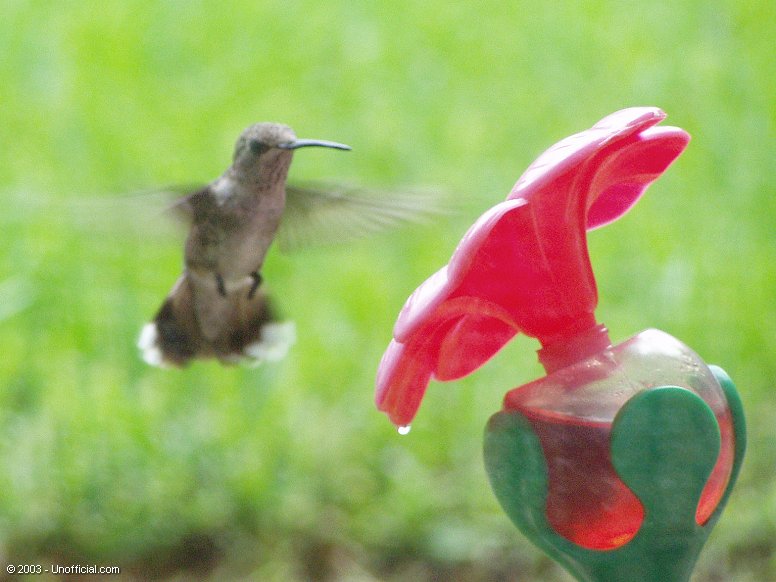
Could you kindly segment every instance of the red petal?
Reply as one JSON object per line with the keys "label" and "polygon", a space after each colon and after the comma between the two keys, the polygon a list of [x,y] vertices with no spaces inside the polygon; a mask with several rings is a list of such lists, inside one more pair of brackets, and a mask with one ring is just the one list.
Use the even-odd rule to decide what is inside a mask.
{"label": "red petal", "polygon": [[431,377],[430,359],[425,350],[410,345],[409,352],[406,345],[392,341],[385,353],[379,366],[377,380],[376,405],[379,410],[386,412],[392,422],[398,426],[408,426],[416,413]]}
{"label": "red petal", "polygon": [[435,378],[442,381],[454,380],[468,375],[481,366],[492,357],[517,333],[517,329],[507,324],[502,320],[484,315],[473,314],[459,319],[444,339],[441,345],[437,367],[434,374]]}
{"label": "red petal", "polygon": [[613,113],[588,130],[566,138],[542,154],[519,179],[507,200],[491,208],[468,230],[447,265],[424,282],[406,302],[394,328],[394,339],[381,363],[378,378],[378,407],[388,413],[396,424],[407,424],[413,418],[432,373],[443,381],[467,375],[493,356],[518,330],[539,339],[544,346],[595,327],[596,287],[587,252],[586,230],[611,222],[629,210],[645,190],[681,153],[690,137],[678,128],[652,128],[666,116],[658,108],[632,108]]}
{"label": "red petal", "polygon": [[594,182],[591,188],[593,192],[600,192],[588,210],[587,221],[588,229],[598,228],[615,220],[627,212],[637,201],[649,185],[659,177],[682,152],[689,142],[690,136],[681,129],[672,127],[655,127],[640,133],[636,141],[610,155],[604,162],[596,173]]}

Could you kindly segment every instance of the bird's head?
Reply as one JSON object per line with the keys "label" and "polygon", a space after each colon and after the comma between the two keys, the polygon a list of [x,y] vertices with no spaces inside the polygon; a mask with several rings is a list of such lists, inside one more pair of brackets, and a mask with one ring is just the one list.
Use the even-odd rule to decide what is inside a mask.
{"label": "bird's head", "polygon": [[298,148],[315,146],[346,150],[351,150],[349,146],[331,141],[308,139],[298,139],[292,129],[286,125],[274,123],[257,123],[246,128],[241,134],[236,143],[233,161],[234,167],[246,175],[265,180],[271,180],[284,179],[292,158],[293,151]]}

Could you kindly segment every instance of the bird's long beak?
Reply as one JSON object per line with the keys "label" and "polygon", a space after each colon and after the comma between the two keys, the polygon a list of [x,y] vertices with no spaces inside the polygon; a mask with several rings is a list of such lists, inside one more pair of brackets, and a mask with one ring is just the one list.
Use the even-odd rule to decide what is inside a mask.
{"label": "bird's long beak", "polygon": [[310,139],[298,139],[291,142],[280,144],[276,147],[283,149],[294,150],[303,147],[311,147],[315,146],[320,147],[325,147],[343,150],[351,150],[352,148],[347,145],[331,141]]}

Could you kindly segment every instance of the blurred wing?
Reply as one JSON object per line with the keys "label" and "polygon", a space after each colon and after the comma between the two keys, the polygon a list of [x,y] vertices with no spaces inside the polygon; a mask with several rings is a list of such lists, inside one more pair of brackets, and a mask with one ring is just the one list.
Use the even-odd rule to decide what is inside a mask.
{"label": "blurred wing", "polygon": [[190,201],[191,197],[200,190],[195,186],[175,186],[154,190],[142,191],[124,195],[100,197],[83,197],[66,202],[63,209],[71,222],[78,227],[97,233],[108,232],[115,234],[126,232],[154,235],[177,231],[176,223],[183,222],[186,226],[190,223],[192,211]]}
{"label": "blurred wing", "polygon": [[302,186],[289,184],[286,188],[286,208],[276,240],[282,251],[287,252],[311,246],[345,242],[409,222],[422,222],[443,213],[438,192],[418,191],[413,192],[371,191],[351,187],[316,184]]}

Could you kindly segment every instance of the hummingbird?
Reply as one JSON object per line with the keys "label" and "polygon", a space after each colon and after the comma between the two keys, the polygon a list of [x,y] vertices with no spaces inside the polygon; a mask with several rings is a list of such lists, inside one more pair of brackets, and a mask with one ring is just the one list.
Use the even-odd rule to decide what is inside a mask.
{"label": "hummingbird", "polygon": [[256,123],[243,130],[236,143],[231,166],[219,177],[206,186],[183,197],[173,204],[173,210],[186,219],[190,226],[184,249],[184,270],[152,320],[143,327],[137,344],[146,363],[163,367],[183,367],[194,359],[216,358],[223,363],[254,363],[282,359],[295,340],[294,323],[278,320],[263,285],[261,270],[268,251],[277,236],[285,247],[303,246],[309,238],[317,238],[322,223],[329,222],[338,236],[372,230],[414,217],[424,204],[407,196],[380,200],[317,188],[287,186],[287,176],[295,150],[311,146],[350,151],[347,145],[326,140],[298,139],[290,126],[276,123]]}

